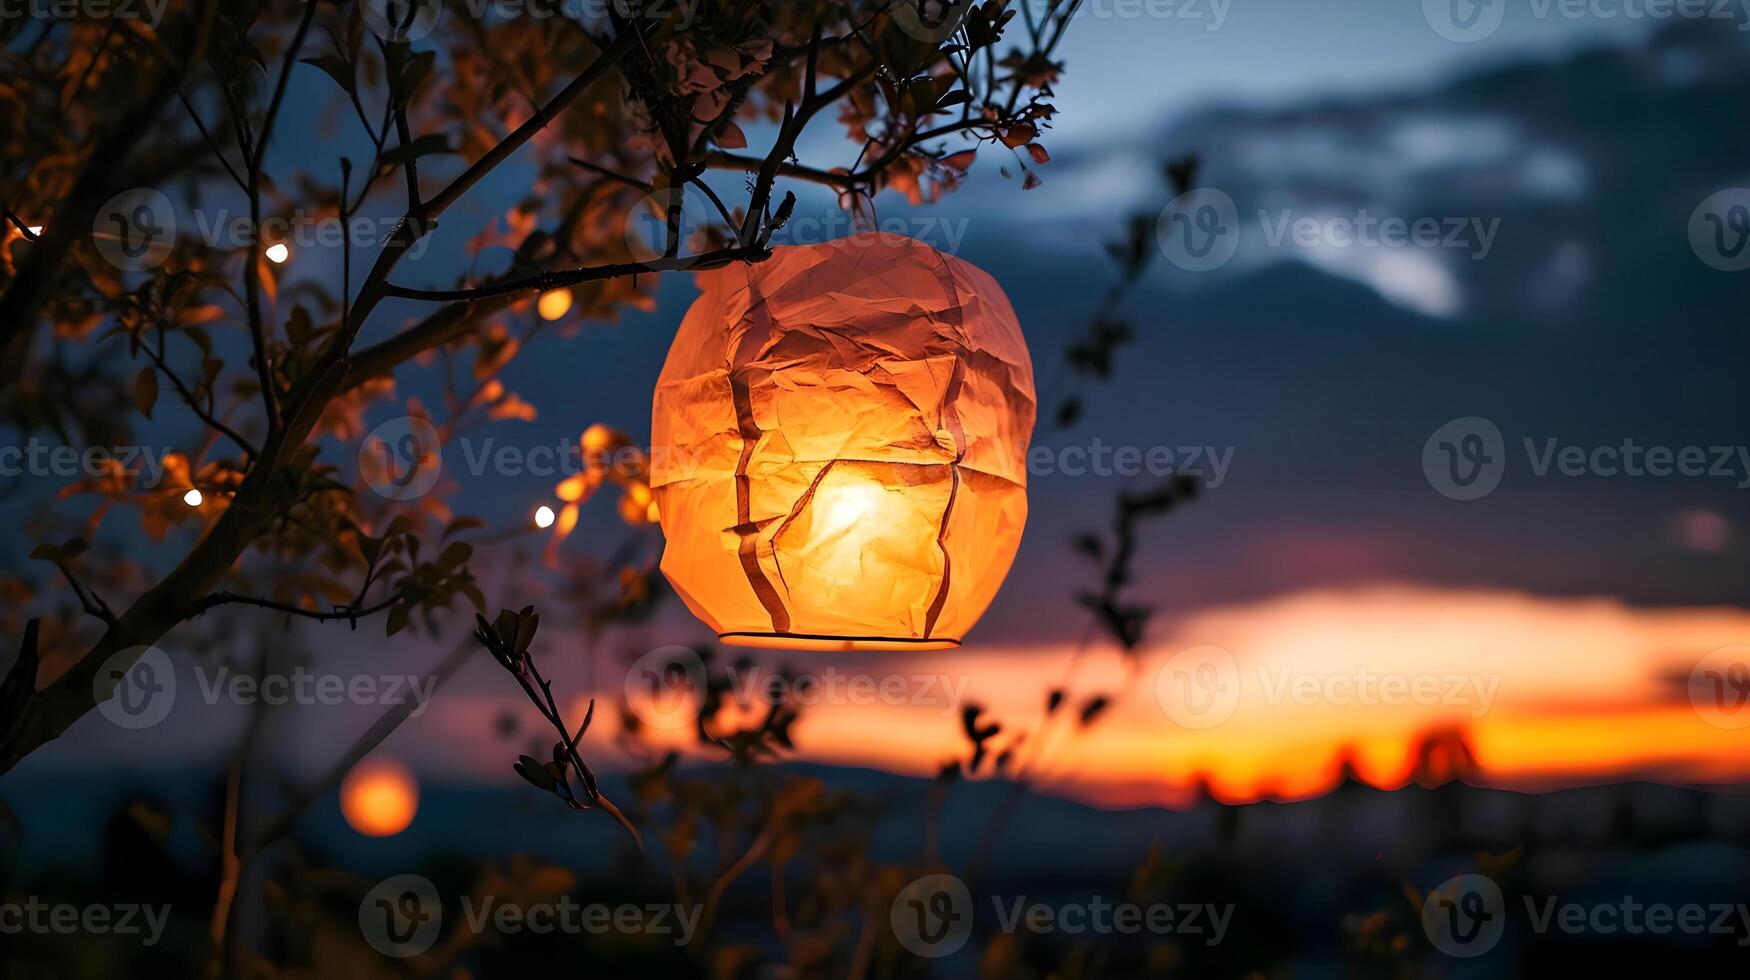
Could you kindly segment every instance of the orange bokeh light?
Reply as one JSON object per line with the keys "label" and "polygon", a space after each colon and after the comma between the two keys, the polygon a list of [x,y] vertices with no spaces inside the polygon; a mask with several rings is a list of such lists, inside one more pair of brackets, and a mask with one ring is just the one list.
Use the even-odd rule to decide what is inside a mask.
{"label": "orange bokeh light", "polygon": [[398,834],[410,825],[418,809],[418,788],[412,773],[399,762],[380,760],[360,764],[349,773],[341,787],[340,802],[343,815],[352,828],[364,836],[383,837]]}

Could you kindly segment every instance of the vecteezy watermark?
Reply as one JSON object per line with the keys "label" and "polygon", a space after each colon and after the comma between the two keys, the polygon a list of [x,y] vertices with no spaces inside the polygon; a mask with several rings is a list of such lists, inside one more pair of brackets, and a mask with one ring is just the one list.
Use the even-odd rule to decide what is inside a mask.
{"label": "vecteezy watermark", "polygon": [[[1004,896],[991,896],[994,925],[1003,933],[1083,935],[1169,935],[1198,940],[1210,947],[1220,944],[1226,936],[1235,908],[1233,904],[1113,902],[1097,895],[1084,902],[1035,902],[1024,895]],[[969,940],[976,920],[976,907],[966,883],[951,874],[931,874],[912,881],[897,894],[890,908],[889,922],[897,939],[908,951],[925,958],[942,958],[960,951]]]}
{"label": "vecteezy watermark", "polygon": [[1712,194],[1698,205],[1689,218],[1687,232],[1691,248],[1699,259],[1710,267],[1720,271],[1737,272],[1750,268],[1750,188],[1729,188]]}
{"label": "vecteezy watermark", "polygon": [[22,20],[136,20],[155,31],[161,26],[170,0],[0,0],[0,22]]}
{"label": "vecteezy watermark", "polygon": [[[778,246],[824,245],[863,235],[899,237],[924,243],[948,255],[960,254],[972,219],[942,215],[914,214],[874,217],[829,206],[820,211],[794,209],[782,227],[773,232],[769,245]],[[681,260],[690,259],[689,246],[705,228],[723,229],[722,216],[704,195],[670,188],[650,192],[629,210],[623,239],[635,261],[648,263],[667,258]],[[741,228],[730,228],[731,237],[743,247],[755,244],[741,235]]]}
{"label": "vecteezy watermark", "polygon": [[932,45],[944,43],[958,31],[972,7],[976,6],[975,0],[889,0],[886,9],[900,29],[912,38]]}
{"label": "vecteezy watermark", "polygon": [[0,477],[97,478],[119,473],[129,477],[140,477],[140,486],[148,489],[160,486],[165,468],[165,459],[175,451],[169,447],[124,446],[78,448],[44,443],[32,438],[22,445],[0,446]]}
{"label": "vecteezy watermark", "polygon": [[415,957],[433,948],[442,931],[443,908],[438,891],[431,881],[417,874],[403,874],[380,881],[361,900],[358,917],[361,933],[369,945],[383,955],[398,958]]}
{"label": "vecteezy watermark", "polygon": [[1421,915],[1424,931],[1435,947],[1443,953],[1458,958],[1472,958],[1488,952],[1498,944],[1505,930],[1506,918],[1505,902],[1499,887],[1488,877],[1476,874],[1464,874],[1449,879],[1430,892],[1423,904]]}
{"label": "vecteezy watermark", "polygon": [[[574,437],[526,446],[494,436],[455,438],[447,461],[461,463],[461,471],[473,479],[482,477],[563,479],[586,472],[611,472],[636,478],[659,466],[677,473],[689,473],[698,462],[709,461],[683,448],[626,446],[607,450],[590,448]],[[1029,477],[1159,478],[1179,476],[1193,479],[1212,489],[1222,486],[1230,471],[1236,451],[1234,446],[1144,446],[1111,444],[1096,437],[1086,444],[1031,447],[1023,461]],[[424,495],[436,485],[447,459],[436,428],[420,417],[398,417],[375,427],[361,443],[358,455],[359,471],[368,485],[389,500],[408,500]]]}
{"label": "vecteezy watermark", "polygon": [[483,20],[506,20],[520,18],[544,20],[560,17],[590,23],[606,22],[611,16],[627,20],[638,18],[668,22],[676,30],[686,30],[695,22],[702,0],[464,0],[464,5],[472,17]]}
{"label": "vecteezy watermark", "polygon": [[1719,728],[1733,730],[1750,727],[1750,645],[1736,644],[1714,649],[1694,667],[1688,680],[1687,691],[1692,707],[1702,719]]}
{"label": "vecteezy watermark", "polygon": [[[1556,932],[1570,935],[1627,936],[1730,936],[1738,947],[1750,946],[1750,906],[1745,903],[1700,903],[1640,902],[1630,894],[1604,901],[1581,902],[1566,901],[1559,895],[1522,895],[1527,925],[1538,936]],[[1422,909],[1422,925],[1433,946],[1450,957],[1473,958],[1493,950],[1502,938],[1511,912],[1497,883],[1481,874],[1463,874],[1447,880],[1428,894]]]}
{"label": "vecteezy watermark", "polygon": [[1486,418],[1471,416],[1452,420],[1439,427],[1424,443],[1422,462],[1425,477],[1438,492],[1451,499],[1465,501],[1479,499],[1493,492],[1498,486],[1505,472],[1506,456],[1503,438],[1498,427]]}
{"label": "vecteezy watermark", "polygon": [[288,705],[317,706],[363,705],[368,706],[413,706],[409,717],[418,718],[429,708],[439,680],[436,675],[401,674],[345,675],[312,672],[300,666],[287,673],[246,674],[233,672],[226,665],[210,669],[203,664],[195,667],[197,686],[203,701],[211,707],[222,700],[239,705],[261,704],[275,707]]}
{"label": "vecteezy watermark", "polygon": [[[1737,22],[1739,31],[1750,28],[1750,4],[1743,0],[1525,0],[1527,14],[1541,22],[1553,17],[1571,21],[1588,20],[1666,21],[1673,20],[1725,20]],[[1423,14],[1428,25],[1442,38],[1457,43],[1474,43],[1492,36],[1503,25],[1510,0],[1422,0]]]}
{"label": "vecteezy watermark", "polygon": [[[567,896],[540,902],[508,901],[492,894],[461,896],[459,900],[462,916],[458,926],[475,935],[514,934],[617,935],[666,938],[681,947],[690,943],[698,928],[704,906],[673,903],[584,903]],[[370,890],[360,903],[358,918],[362,936],[382,955],[398,958],[414,957],[431,949],[441,935],[444,916],[443,900],[433,882],[417,874],[405,874],[385,879]]]}
{"label": "vecteezy watermark", "polygon": [[1232,259],[1239,245],[1240,227],[1237,208],[1232,198],[1220,189],[1204,187],[1190,190],[1173,199],[1162,211],[1156,226],[1157,243],[1170,262],[1186,271],[1201,272],[1218,269]]}
{"label": "vecteezy watermark", "polygon": [[1025,467],[1030,478],[1051,476],[1113,478],[1182,476],[1198,480],[1212,490],[1223,484],[1233,461],[1235,447],[1193,446],[1157,446],[1109,445],[1095,437],[1089,444],[1054,447],[1035,446],[1028,450]]}
{"label": "vecteezy watermark", "polygon": [[[961,711],[972,676],[964,673],[888,672],[877,674],[846,670],[830,665],[804,671],[771,669],[750,660],[740,660],[723,667],[725,683],[720,692],[727,703],[743,709],[764,711],[775,705],[869,707],[874,705],[933,708],[940,717],[953,717]],[[663,646],[643,654],[630,665],[624,680],[625,704],[648,727],[662,729],[692,727],[705,705],[708,671],[702,658],[689,647]]]}
{"label": "vecteezy watermark", "polygon": [[[427,710],[435,694],[438,678],[434,675],[403,674],[347,675],[313,672],[299,665],[287,673],[237,674],[229,666],[193,666],[199,699],[209,707],[224,701],[237,705],[300,706],[412,706],[411,717],[419,717]],[[178,699],[179,683],[170,656],[155,647],[136,647],[113,654],[100,668],[92,684],[99,711],[112,723],[130,730],[143,730],[166,720]]]}
{"label": "vecteezy watermark", "polygon": [[423,496],[436,485],[442,471],[442,442],[434,426],[422,417],[403,416],[385,422],[373,429],[361,442],[358,454],[359,471],[366,483],[380,495],[390,500],[405,501]]}
{"label": "vecteezy watermark", "polygon": [[1409,219],[1396,216],[1377,216],[1362,208],[1353,215],[1299,215],[1289,208],[1273,213],[1260,209],[1258,215],[1266,247],[1280,249],[1285,243],[1304,250],[1323,248],[1399,249],[1403,248],[1446,249],[1468,252],[1470,258],[1481,261],[1490,253],[1500,225],[1500,217],[1486,219],[1476,216],[1423,216]]}
{"label": "vecteezy watermark", "polygon": [[[248,215],[221,208],[211,211],[199,207],[192,212],[196,233],[207,246],[217,249],[232,248],[253,250],[265,243],[282,243],[301,250],[324,248],[337,250],[350,243],[358,251],[374,249],[389,241],[401,223],[401,218],[356,216],[348,219],[296,209],[287,215],[266,217],[257,224]],[[420,258],[433,236],[422,236],[407,247],[405,255],[413,259]]]}
{"label": "vecteezy watermark", "polygon": [[[1381,672],[1363,665],[1350,670],[1316,672],[1299,669],[1293,663],[1274,666],[1260,665],[1256,668],[1251,700],[1274,707],[1295,706],[1461,708],[1477,719],[1489,712],[1502,681],[1501,675],[1458,672]],[[1155,673],[1155,694],[1161,710],[1183,728],[1214,729],[1231,718],[1248,689],[1247,679],[1232,654],[1220,646],[1202,645],[1183,649],[1167,659]]]}
{"label": "vecteezy watermark", "polygon": [[[1297,249],[1306,252],[1324,249],[1446,249],[1462,252],[1478,262],[1488,257],[1498,234],[1501,219],[1476,216],[1421,216],[1412,218],[1374,214],[1363,208],[1352,214],[1308,214],[1288,209],[1257,209],[1256,216],[1262,246],[1269,250]],[[1220,268],[1233,259],[1241,244],[1242,230],[1238,207],[1230,196],[1217,188],[1196,188],[1177,197],[1164,208],[1156,224],[1157,244],[1171,263],[1186,271],[1205,272]]]}
{"label": "vecteezy watermark", "polygon": [[95,246],[100,255],[118,269],[129,272],[149,271],[162,264],[170,256],[175,244],[177,223],[175,209],[166,195],[154,188],[132,188],[113,196],[100,207],[93,220],[93,233]]}
{"label": "vecteezy watermark", "polygon": [[[1534,477],[1677,478],[1729,479],[1737,489],[1750,489],[1750,445],[1644,445],[1627,436],[1617,444],[1590,445],[1564,444],[1556,437],[1524,437],[1522,444],[1530,472]],[[1510,456],[1499,428],[1487,418],[1468,416],[1442,424],[1425,442],[1422,453],[1423,474],[1434,490],[1453,500],[1470,501],[1486,496],[1499,486]]]}
{"label": "vecteezy watermark", "polygon": [[[559,18],[589,24],[606,23],[610,16],[628,20],[638,18],[669,22],[676,30],[685,30],[694,24],[702,0],[463,0],[462,7],[470,17],[478,21],[500,22],[522,18],[545,20]],[[366,23],[373,32],[385,40],[411,43],[427,36],[438,27],[444,12],[442,0],[361,0],[360,5]]]}
{"label": "vecteezy watermark", "polygon": [[1070,9],[1070,20],[1133,21],[1142,20],[1165,21],[1186,21],[1200,23],[1205,31],[1213,32],[1222,28],[1233,5],[1233,0],[1084,0],[1073,8],[1063,0],[1023,0],[1032,10],[1035,20],[1041,23],[1046,15]]}
{"label": "vecteezy watermark", "polygon": [[641,655],[629,665],[623,683],[624,700],[628,711],[649,728],[671,730],[690,727],[697,721],[704,707],[708,681],[708,673],[704,662],[697,652],[688,647],[669,645],[653,649]]}
{"label": "vecteezy watermark", "polygon": [[[268,217],[257,223],[247,215],[222,209],[192,209],[193,231],[207,248],[257,250],[265,244],[308,250],[320,248],[340,249],[349,243],[359,250],[375,249],[391,239],[400,223],[396,218],[357,216],[347,219],[297,209],[288,215]],[[115,195],[101,207],[93,221],[93,238],[99,254],[118,269],[130,272],[150,271],[163,263],[175,248],[179,224],[175,208],[167,195],[153,188],[134,188]],[[408,247],[407,254],[417,259],[429,245],[431,236],[422,236]]]}
{"label": "vecteezy watermark", "polygon": [[148,947],[156,945],[162,937],[172,906],[130,903],[77,905],[69,903],[51,903],[31,894],[21,902],[0,902],[0,935],[18,935],[28,933],[46,935],[110,935],[140,938],[140,944]]}
{"label": "vecteezy watermark", "polygon": [[99,667],[92,680],[94,701],[103,717],[119,727],[131,730],[142,730],[159,724],[169,715],[176,698],[176,680],[174,666],[166,653],[155,647],[130,647],[111,655]]}
{"label": "vecteezy watermark", "polygon": [[426,36],[436,28],[442,13],[443,0],[360,0],[359,8],[363,19],[368,28],[384,41],[412,43]]}

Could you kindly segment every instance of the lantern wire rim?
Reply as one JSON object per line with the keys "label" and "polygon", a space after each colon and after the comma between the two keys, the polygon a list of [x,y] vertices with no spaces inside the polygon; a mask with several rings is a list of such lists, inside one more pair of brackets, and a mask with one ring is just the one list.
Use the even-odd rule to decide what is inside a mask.
{"label": "lantern wire rim", "polygon": [[960,646],[959,639],[862,636],[737,631],[719,634],[719,640],[726,645],[775,649],[822,651],[889,651],[904,650],[923,651],[953,649]]}

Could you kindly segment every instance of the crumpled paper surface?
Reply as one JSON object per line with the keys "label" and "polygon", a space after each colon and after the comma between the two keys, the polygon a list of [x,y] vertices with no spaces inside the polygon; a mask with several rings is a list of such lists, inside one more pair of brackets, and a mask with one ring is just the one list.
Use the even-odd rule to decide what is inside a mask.
{"label": "crumpled paper surface", "polygon": [[730,641],[776,637],[781,645],[821,648],[951,646],[974,624],[994,596],[1018,548],[1026,516],[1026,455],[1037,408],[1030,358],[1012,308],[996,282],[981,270],[911,239],[871,233],[816,246],[783,247],[761,265],[737,264],[699,275],[702,294],[683,320],[655,390],[651,482],[668,542],[661,569],[691,610]]}

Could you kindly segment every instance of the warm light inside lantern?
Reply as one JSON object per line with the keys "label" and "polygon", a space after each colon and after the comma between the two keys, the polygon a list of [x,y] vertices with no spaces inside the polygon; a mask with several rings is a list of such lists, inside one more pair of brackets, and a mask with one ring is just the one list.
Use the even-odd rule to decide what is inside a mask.
{"label": "warm light inside lantern", "polygon": [[343,815],[352,828],[364,836],[381,837],[397,835],[410,825],[418,809],[418,789],[412,773],[398,762],[379,760],[360,764],[349,773],[341,787],[341,806]]}
{"label": "warm light inside lantern", "polygon": [[994,596],[1015,554],[1026,518],[1025,457],[1035,411],[1030,362],[1014,313],[992,279],[964,262],[895,236],[864,236],[820,246],[783,248],[763,264],[726,267],[699,277],[704,293],[682,324],[656,387],[651,491],[668,542],[661,567],[677,593],[727,644],[815,650],[936,649],[956,646]]}

